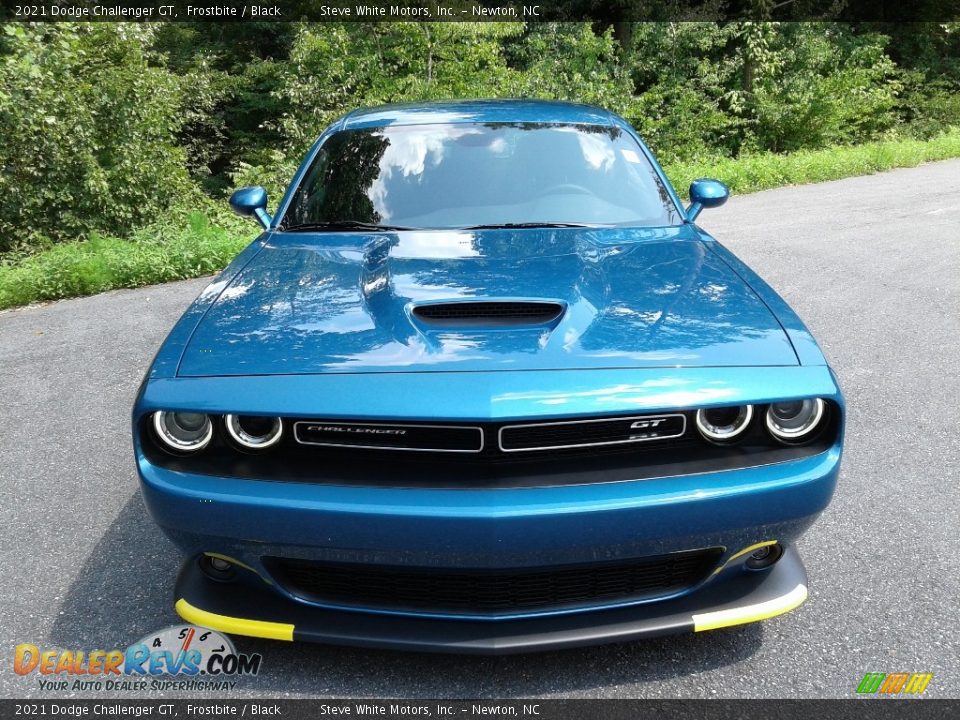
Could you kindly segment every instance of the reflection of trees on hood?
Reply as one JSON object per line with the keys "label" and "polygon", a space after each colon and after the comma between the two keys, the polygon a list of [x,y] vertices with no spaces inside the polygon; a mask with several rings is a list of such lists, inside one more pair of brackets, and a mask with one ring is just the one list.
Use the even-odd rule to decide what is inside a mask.
{"label": "reflection of trees on hood", "polygon": [[623,343],[629,337],[633,352],[655,352],[661,348],[676,347],[700,348],[737,339],[760,338],[768,332],[763,326],[769,321],[768,312],[736,275],[730,272],[701,243],[687,242],[640,244],[617,256],[605,259],[599,266],[604,294],[596,303],[603,309],[581,341],[583,349],[604,352]]}
{"label": "reflection of trees on hood", "polygon": [[[311,372],[319,368],[381,367],[416,368],[421,362],[448,366],[491,363],[506,367],[621,367],[663,364],[728,364],[749,356],[753,349],[778,349],[792,357],[787,339],[769,311],[732,270],[704,244],[688,239],[684,229],[640,233],[613,229],[552,229],[540,231],[494,230],[461,235],[470,241],[456,244],[462,253],[440,258],[403,250],[405,234],[329,236],[325,245],[289,234],[283,245],[267,246],[221,295],[196,332],[195,348],[215,337],[219,351],[245,371],[255,364],[259,372]],[[479,297],[548,299],[566,302],[567,310],[554,329],[536,327],[489,331],[471,328],[431,330],[410,320],[409,304]]]}
{"label": "reflection of trees on hood", "polygon": [[478,252],[478,256],[459,259],[448,259],[441,262],[427,258],[405,261],[404,266],[419,287],[451,287],[451,295],[459,293],[465,282],[469,282],[471,294],[490,297],[508,297],[553,298],[565,296],[576,284],[583,264],[577,254],[577,244],[574,234],[547,230],[528,231],[493,230],[474,233],[471,244]]}

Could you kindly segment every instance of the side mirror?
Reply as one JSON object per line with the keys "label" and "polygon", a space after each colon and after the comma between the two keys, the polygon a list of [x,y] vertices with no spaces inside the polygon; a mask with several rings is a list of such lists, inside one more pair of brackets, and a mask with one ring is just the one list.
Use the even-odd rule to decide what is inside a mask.
{"label": "side mirror", "polygon": [[238,189],[230,196],[229,204],[236,213],[243,216],[255,216],[264,228],[268,228],[272,220],[271,216],[266,212],[267,200],[267,191],[262,186],[251,186]]}
{"label": "side mirror", "polygon": [[689,195],[691,202],[686,211],[688,219],[693,222],[704,208],[718,207],[724,204],[729,196],[729,189],[724,183],[713,179],[697,179],[692,182],[689,189]]}

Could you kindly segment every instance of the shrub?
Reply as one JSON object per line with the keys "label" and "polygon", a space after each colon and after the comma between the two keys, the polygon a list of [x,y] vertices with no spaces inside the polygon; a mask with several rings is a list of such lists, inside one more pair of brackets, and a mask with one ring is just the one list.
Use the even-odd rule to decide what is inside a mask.
{"label": "shrub", "polygon": [[256,230],[248,223],[240,224],[230,219],[215,225],[204,213],[191,213],[185,216],[166,218],[135,232],[128,240],[92,233],[87,241],[65,242],[26,258],[16,265],[0,266],[0,309],[39,301],[86,295],[122,287],[132,287],[197,277],[218,272],[254,237]]}
{"label": "shrub", "polygon": [[156,217],[159,212],[191,192],[183,149],[176,144],[182,94],[176,77],[160,68],[150,66],[144,49],[152,29],[146,26],[104,23],[66,24],[51,25],[3,25],[4,51],[0,56],[0,248],[1,253],[45,238],[56,240],[73,238],[97,231],[121,235]]}

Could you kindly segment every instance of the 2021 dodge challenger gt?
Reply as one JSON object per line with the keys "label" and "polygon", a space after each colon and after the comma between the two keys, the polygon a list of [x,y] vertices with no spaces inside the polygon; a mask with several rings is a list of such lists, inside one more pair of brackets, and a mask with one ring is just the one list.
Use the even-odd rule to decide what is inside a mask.
{"label": "2021 dodge challenger gt", "polygon": [[701,209],[724,203],[728,189],[716,180],[696,180],[686,208],[649,151],[625,120],[601,109],[571,104],[518,101],[478,101],[386,107],[349,113],[323,133],[309,152],[271,218],[263,188],[239,189],[230,201],[236,211],[257,218],[265,229],[190,306],[162,345],[141,387],[133,411],[133,442],[145,502],[154,519],[187,557],[176,585],[176,609],[185,620],[226,632],[279,639],[460,652],[497,653],[563,647],[736,625],[785,613],[805,601],[807,579],[794,543],[831,500],[841,458],[844,403],[835,377],[805,326],[781,298],[739,259],[694,223]]}

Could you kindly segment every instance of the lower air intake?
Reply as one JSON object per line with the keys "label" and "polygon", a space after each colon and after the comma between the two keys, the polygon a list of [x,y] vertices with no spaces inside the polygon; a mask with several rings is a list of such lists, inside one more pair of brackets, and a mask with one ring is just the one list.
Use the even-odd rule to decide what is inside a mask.
{"label": "lower air intake", "polygon": [[444,326],[495,326],[544,325],[553,322],[564,312],[564,307],[561,303],[532,301],[484,301],[482,302],[450,302],[421,305],[414,308],[413,313],[417,319],[427,325]]}
{"label": "lower air intake", "polygon": [[695,585],[714,569],[722,551],[714,548],[621,561],[549,567],[499,570],[455,570],[436,568],[321,563],[296,559],[264,558],[266,565],[279,584],[295,595],[310,601],[375,609],[410,610],[470,614],[501,614],[557,608],[582,607],[667,596]]}

